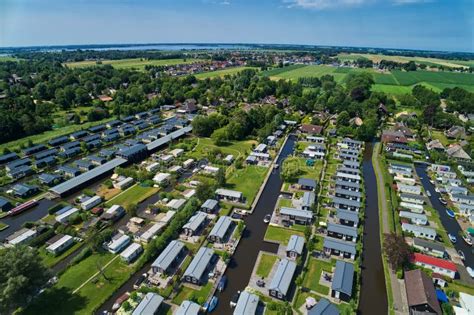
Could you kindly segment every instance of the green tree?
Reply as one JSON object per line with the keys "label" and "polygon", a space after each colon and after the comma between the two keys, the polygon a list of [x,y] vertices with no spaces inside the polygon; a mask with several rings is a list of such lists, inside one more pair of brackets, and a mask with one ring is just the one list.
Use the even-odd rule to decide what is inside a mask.
{"label": "green tree", "polygon": [[386,254],[389,263],[393,271],[403,267],[409,260],[411,253],[410,247],[407,244],[402,236],[391,232],[384,235],[383,245],[384,249],[384,253]]}
{"label": "green tree", "polygon": [[211,136],[211,138],[213,141],[215,145],[223,145],[228,138],[227,128],[225,127],[224,127],[214,131]]}

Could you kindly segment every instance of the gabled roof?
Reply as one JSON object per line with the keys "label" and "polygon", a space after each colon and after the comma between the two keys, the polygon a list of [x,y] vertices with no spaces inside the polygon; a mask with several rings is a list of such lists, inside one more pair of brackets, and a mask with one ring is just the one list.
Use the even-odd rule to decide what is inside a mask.
{"label": "gabled roof", "polygon": [[353,207],[360,208],[361,206],[361,202],[354,200],[333,196],[332,195],[332,199],[333,203]]}
{"label": "gabled roof", "polygon": [[307,219],[311,219],[313,218],[313,214],[311,211],[293,208],[286,207],[282,207],[280,210],[280,214],[282,215],[286,215],[293,216],[302,217]]}
{"label": "gabled roof", "polygon": [[359,221],[359,217],[358,213],[353,211],[340,209],[337,209],[337,213],[336,215],[338,219],[343,220],[354,221],[352,222],[358,223]]}
{"label": "gabled roof", "polygon": [[351,296],[352,292],[354,273],[354,265],[350,263],[344,262],[346,261],[337,260],[333,279],[331,287],[332,290],[335,290]]}
{"label": "gabled roof", "polygon": [[427,304],[435,311],[440,315],[443,314],[438,302],[434,286],[432,281],[423,271],[419,269],[407,271],[405,273],[405,284],[407,296],[408,305],[409,307]]}
{"label": "gabled roof", "polygon": [[298,253],[300,255],[302,254],[304,246],[305,241],[304,237],[297,235],[291,235],[288,244],[286,248],[286,252],[291,251]]}
{"label": "gabled roof", "polygon": [[209,236],[213,236],[221,238],[223,238],[229,229],[231,225],[233,222],[230,217],[226,216],[221,216],[218,220],[209,234]]}
{"label": "gabled roof", "polygon": [[282,259],[279,263],[276,271],[269,286],[269,290],[274,290],[279,292],[285,295],[287,293],[293,278],[294,273],[296,269],[296,263],[287,259]]}
{"label": "gabled roof", "polygon": [[339,315],[340,313],[337,307],[328,300],[325,298],[321,298],[317,304],[307,312],[307,315]]}
{"label": "gabled roof", "polygon": [[317,185],[316,181],[312,179],[304,178],[299,178],[298,181],[298,185],[306,186],[315,188]]}
{"label": "gabled roof", "polygon": [[440,244],[433,242],[428,241],[423,239],[418,238],[414,238],[413,241],[414,241],[414,245],[433,250],[441,252],[445,252],[445,247]]}
{"label": "gabled roof", "polygon": [[252,315],[256,314],[256,312],[258,305],[259,301],[259,297],[257,295],[250,293],[246,291],[244,291],[240,293],[238,301],[233,314],[236,315]]}
{"label": "gabled roof", "polygon": [[201,308],[201,306],[191,301],[186,300],[182,302],[180,306],[177,310],[175,314],[176,315],[198,315]]}
{"label": "gabled roof", "polygon": [[354,243],[352,242],[343,241],[341,240],[329,237],[325,237],[323,247],[340,251],[348,253],[355,255],[356,253],[356,247]]}
{"label": "gabled roof", "polygon": [[454,271],[452,272],[457,272],[457,268],[455,264],[453,262],[439,258],[434,257],[418,253],[414,253],[412,258],[413,262],[417,262],[449,270]]}
{"label": "gabled roof", "polygon": [[218,205],[218,201],[213,199],[208,199],[202,204],[201,208],[209,209],[213,209]]}
{"label": "gabled roof", "polygon": [[193,231],[196,231],[206,219],[207,217],[206,213],[202,212],[203,211],[199,211],[195,213],[183,227],[183,229],[189,229]]}
{"label": "gabled roof", "polygon": [[169,267],[173,262],[185,246],[182,242],[173,239],[157,258],[152,264],[153,267],[157,267],[162,269],[165,270],[169,268]]}
{"label": "gabled roof", "polygon": [[329,223],[328,222],[327,227],[328,232],[332,232],[350,236],[355,237],[359,236],[358,235],[358,233],[357,228],[350,226],[343,225],[339,224],[332,223]]}
{"label": "gabled roof", "polygon": [[210,262],[214,254],[214,250],[210,248],[206,247],[201,247],[196,254],[188,267],[184,273],[184,276],[194,277],[192,278],[200,279]]}

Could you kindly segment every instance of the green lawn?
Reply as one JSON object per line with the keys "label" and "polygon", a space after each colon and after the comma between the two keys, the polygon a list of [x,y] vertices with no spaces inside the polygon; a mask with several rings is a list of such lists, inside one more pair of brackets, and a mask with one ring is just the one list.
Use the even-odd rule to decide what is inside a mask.
{"label": "green lawn", "polygon": [[284,244],[282,245],[287,245],[292,234],[293,235],[297,235],[304,236],[304,232],[299,231],[285,228],[277,227],[269,225],[266,232],[264,239],[267,240],[275,241]]}
{"label": "green lawn", "polygon": [[336,81],[342,81],[346,74],[340,73],[335,73],[336,67],[319,65],[309,65],[307,66],[289,69],[283,68],[287,70],[276,74],[269,73],[270,79],[284,79],[295,80],[295,82],[298,78],[305,77],[320,77],[327,74],[333,75]]}
{"label": "green lawn", "polygon": [[262,253],[260,257],[259,265],[258,265],[256,273],[259,276],[264,278],[268,277],[269,274],[273,266],[277,260],[278,256]]}
{"label": "green lawn", "polygon": [[240,67],[235,67],[226,69],[207,72],[206,72],[195,74],[196,79],[205,79],[210,78],[223,77],[227,75],[233,75],[238,73],[246,69],[252,69],[256,70],[259,68],[253,67],[242,66]]}
{"label": "green lawn", "polygon": [[182,286],[178,294],[172,300],[174,304],[179,305],[185,300],[189,300],[191,296],[195,296],[193,297],[202,304],[208,299],[210,292],[212,288],[212,282],[208,282],[207,284],[203,286],[200,290],[194,290],[188,287],[184,286]]}
{"label": "green lawn", "polygon": [[434,139],[438,139],[444,146],[448,146],[452,141],[449,140],[442,131],[432,130],[431,133],[432,138]]}
{"label": "green lawn", "polygon": [[250,150],[252,149],[252,145],[257,145],[257,141],[251,140],[236,141],[228,142],[226,145],[216,146],[210,138],[198,138],[198,143],[194,149],[188,155],[193,158],[198,159],[205,158],[209,152],[216,148],[217,148],[223,152],[223,154],[233,154],[235,159],[240,155],[245,157]]}
{"label": "green lawn", "polygon": [[144,187],[136,184],[122,193],[113,198],[106,203],[106,206],[111,206],[115,204],[120,205],[126,208],[132,204],[138,204],[159,191],[159,188],[151,187]]}
{"label": "green lawn", "polygon": [[303,286],[309,288],[314,291],[324,295],[327,295],[329,292],[329,287],[319,284],[319,281],[323,270],[327,272],[332,272],[332,267],[331,263],[315,259],[316,258],[310,258],[307,266],[308,270],[305,275],[303,282]]}
{"label": "green lawn", "polygon": [[74,244],[69,248],[65,251],[59,255],[55,256],[46,251],[47,244],[39,249],[39,255],[42,259],[44,263],[47,267],[51,267],[55,265],[64,259],[71,254],[80,247],[84,244],[79,242]]}
{"label": "green lawn", "polygon": [[241,169],[237,169],[233,171],[231,175],[227,179],[226,188],[242,192],[246,200],[246,204],[250,206],[255,198],[257,193],[260,188],[267,173],[269,169],[265,167],[263,167],[252,165],[248,165]]}
{"label": "green lawn", "polygon": [[0,222],[0,231],[1,231],[6,229],[10,226],[2,222]]}
{"label": "green lawn", "polygon": [[[323,165],[323,161],[321,160],[315,160],[314,164],[315,165],[311,166],[306,165],[306,159],[302,157],[299,157],[295,158],[290,158],[292,159],[287,161],[290,163],[291,167],[299,169],[300,173],[300,175],[298,175],[298,178],[308,178],[316,180],[317,184],[319,182],[319,178],[322,172]],[[295,177],[294,182],[298,181]]]}
{"label": "green lawn", "polygon": [[[187,64],[196,62],[204,60],[200,59],[167,59],[151,60],[140,58],[130,58],[132,59],[108,60],[103,60],[102,63],[104,65],[109,64],[118,69],[126,69],[133,68],[143,70],[147,65],[160,66],[171,66],[179,64]],[[95,66],[100,66],[94,61],[81,61],[79,62],[74,62],[66,63],[65,65],[71,68],[79,68]]]}

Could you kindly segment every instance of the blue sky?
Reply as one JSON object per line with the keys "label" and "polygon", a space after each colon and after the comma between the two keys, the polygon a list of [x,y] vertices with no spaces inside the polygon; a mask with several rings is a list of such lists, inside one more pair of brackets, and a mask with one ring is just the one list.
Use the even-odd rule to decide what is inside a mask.
{"label": "blue sky", "polygon": [[0,47],[13,46],[121,43],[201,43],[268,43],[382,47],[474,52],[474,0],[468,0],[0,0]]}

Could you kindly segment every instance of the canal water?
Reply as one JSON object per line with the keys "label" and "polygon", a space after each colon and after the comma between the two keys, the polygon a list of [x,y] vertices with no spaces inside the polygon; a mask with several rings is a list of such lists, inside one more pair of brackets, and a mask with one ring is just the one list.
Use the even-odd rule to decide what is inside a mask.
{"label": "canal water", "polygon": [[372,162],[373,147],[372,143],[366,143],[363,160],[363,173],[365,185],[366,201],[365,215],[363,223],[364,225],[363,248],[360,283],[360,297],[358,313],[364,315],[370,315],[387,314],[388,310],[387,294],[383,267],[379,229],[379,217],[378,200],[377,183]]}

